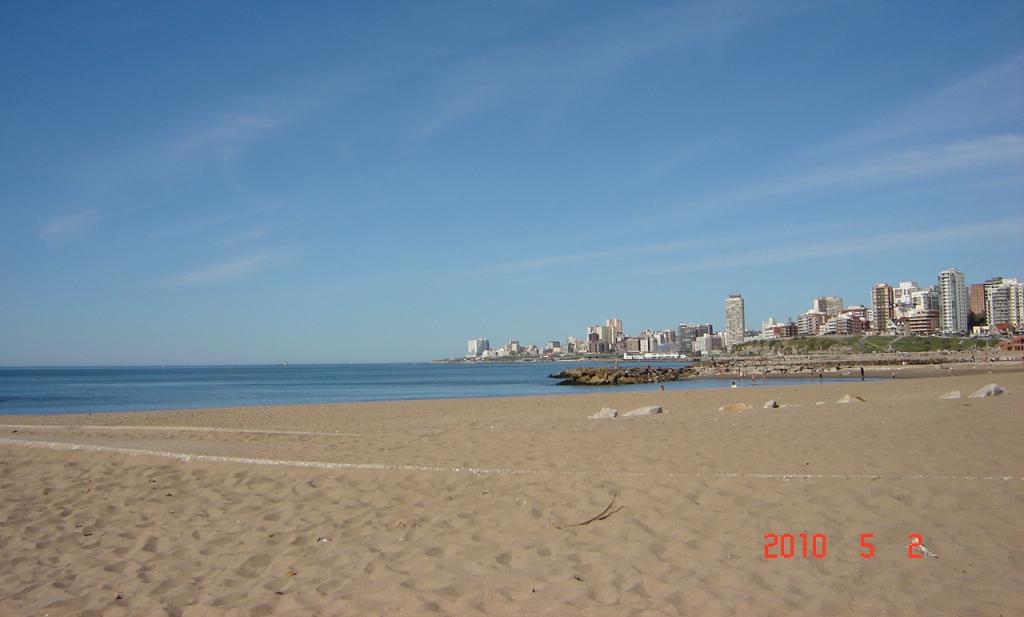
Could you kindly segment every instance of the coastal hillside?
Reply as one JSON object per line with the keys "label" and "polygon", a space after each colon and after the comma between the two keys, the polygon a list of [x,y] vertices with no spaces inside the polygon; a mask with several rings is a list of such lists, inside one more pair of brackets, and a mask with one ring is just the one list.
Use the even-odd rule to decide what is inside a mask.
{"label": "coastal hillside", "polygon": [[768,354],[777,355],[836,354],[886,352],[919,352],[983,350],[994,346],[998,343],[998,339],[983,339],[960,337],[884,336],[854,335],[856,336],[820,336],[773,339],[744,343],[735,349],[735,355],[761,355]]}

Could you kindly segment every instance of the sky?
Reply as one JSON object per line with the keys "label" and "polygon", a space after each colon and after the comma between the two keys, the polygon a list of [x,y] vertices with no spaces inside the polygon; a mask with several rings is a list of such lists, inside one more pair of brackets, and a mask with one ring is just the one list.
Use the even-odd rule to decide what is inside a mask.
{"label": "sky", "polygon": [[732,292],[745,296],[747,327],[800,314],[821,294],[867,304],[873,284],[911,280],[934,285],[939,271],[956,266],[972,282],[1024,274],[1024,8],[1021,2],[759,2],[743,0],[640,3],[526,0],[522,2],[268,3],[165,2],[5,3],[0,7],[0,312],[0,366],[421,361],[464,354],[468,338],[539,343],[585,335],[587,326],[618,315],[629,333],[693,322],[724,323],[724,298]]}

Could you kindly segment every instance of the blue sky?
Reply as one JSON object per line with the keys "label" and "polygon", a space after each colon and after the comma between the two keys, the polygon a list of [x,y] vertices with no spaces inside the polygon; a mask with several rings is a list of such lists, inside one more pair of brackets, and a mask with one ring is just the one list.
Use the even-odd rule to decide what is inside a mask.
{"label": "blue sky", "polygon": [[939,270],[958,266],[971,282],[1024,274],[1024,5],[1018,2],[535,2],[250,4],[243,10],[229,3],[8,3],[0,8],[0,350],[1,365],[322,362],[422,360],[463,354],[468,337],[535,342],[584,334],[586,326],[617,314],[629,332],[693,321],[723,323],[725,295],[738,291],[746,297],[748,326],[801,313],[816,295],[841,295],[850,303],[866,303],[876,281],[933,283]]}

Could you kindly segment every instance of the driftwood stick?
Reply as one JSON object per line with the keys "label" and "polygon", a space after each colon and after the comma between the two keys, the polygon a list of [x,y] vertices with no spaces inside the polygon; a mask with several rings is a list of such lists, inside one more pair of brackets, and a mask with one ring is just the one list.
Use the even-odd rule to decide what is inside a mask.
{"label": "driftwood stick", "polygon": [[620,506],[612,510],[617,496],[613,496],[611,502],[598,514],[582,522],[557,527],[559,529],[563,529],[569,527],[588,525],[593,522],[606,519],[620,510],[625,506]]}

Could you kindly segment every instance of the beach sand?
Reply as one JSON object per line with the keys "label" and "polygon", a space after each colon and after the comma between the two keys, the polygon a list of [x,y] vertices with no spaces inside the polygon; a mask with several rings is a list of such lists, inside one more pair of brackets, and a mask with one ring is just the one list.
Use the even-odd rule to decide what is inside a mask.
{"label": "beach sand", "polygon": [[[74,615],[1022,615],[1024,606],[1024,372],[775,387],[742,385],[737,389],[621,393],[605,388],[586,395],[326,405],[61,416],[0,416],[0,616]],[[588,421],[587,416],[606,406],[624,411],[655,403],[668,412],[656,417]],[[795,558],[765,559],[765,533],[796,535]],[[995,381],[1011,393],[988,399],[938,400],[940,394],[959,389],[964,395]],[[801,556],[800,533],[827,535],[825,557]],[[907,545],[912,532],[939,558],[908,559]],[[874,557],[861,558],[861,533],[873,533]],[[719,407],[743,401],[754,407],[743,412],[718,411]],[[614,498],[613,515],[574,527],[602,512]],[[866,400],[843,405],[834,402],[847,393]],[[790,406],[764,410],[768,398]]]}

